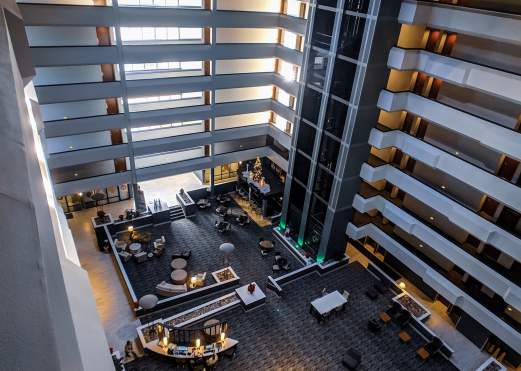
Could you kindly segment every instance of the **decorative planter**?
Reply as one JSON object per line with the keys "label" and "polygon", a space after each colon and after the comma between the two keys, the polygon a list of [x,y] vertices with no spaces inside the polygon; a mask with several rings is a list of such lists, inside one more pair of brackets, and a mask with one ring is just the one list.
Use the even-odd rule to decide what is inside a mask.
{"label": "decorative planter", "polygon": [[394,297],[392,299],[402,305],[405,309],[409,311],[414,318],[419,321],[425,321],[430,316],[431,312],[424,306],[406,292],[402,292],[402,293]]}
{"label": "decorative planter", "polygon": [[230,265],[227,267],[222,269],[211,273],[216,282],[219,283],[224,282],[238,278],[237,274],[235,272]]}

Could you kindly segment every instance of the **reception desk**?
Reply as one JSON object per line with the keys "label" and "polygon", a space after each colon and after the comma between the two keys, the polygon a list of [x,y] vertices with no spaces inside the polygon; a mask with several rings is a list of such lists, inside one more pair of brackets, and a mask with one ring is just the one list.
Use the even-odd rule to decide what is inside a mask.
{"label": "reception desk", "polygon": [[237,346],[238,341],[227,337],[223,342],[218,342],[198,347],[175,346],[173,343],[166,347],[158,344],[158,341],[154,341],[146,344],[144,344],[144,348],[157,354],[176,359],[193,359],[210,357],[215,354],[219,354],[227,351]]}

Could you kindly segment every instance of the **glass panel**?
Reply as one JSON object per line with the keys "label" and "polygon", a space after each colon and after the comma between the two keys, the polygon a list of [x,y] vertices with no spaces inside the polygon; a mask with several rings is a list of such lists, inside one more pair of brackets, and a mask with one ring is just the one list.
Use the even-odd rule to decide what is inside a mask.
{"label": "glass panel", "polygon": [[297,151],[295,155],[295,162],[293,170],[293,176],[304,184],[307,184],[309,178],[310,166],[310,160],[309,160],[304,156]]}
{"label": "glass panel", "polygon": [[317,198],[313,197],[311,201],[310,209],[310,213],[307,221],[307,225],[304,237],[304,242],[303,246],[305,251],[312,257],[316,257],[319,247],[321,238],[323,222],[324,222],[327,208],[325,209],[325,205],[318,200]]}
{"label": "glass panel", "polygon": [[316,220],[315,221],[321,225],[323,225],[325,221],[327,210],[327,205],[321,201],[321,200],[314,196],[312,196],[311,200],[310,213],[310,217],[311,217]]}
{"label": "glass panel", "polygon": [[358,59],[361,44],[364,32],[365,19],[360,17],[352,16],[344,16],[342,22],[340,34],[340,38],[338,44],[337,52],[343,55],[354,59]]}
{"label": "glass panel", "polygon": [[334,172],[340,149],[340,143],[335,140],[331,137],[327,135],[323,135],[322,138],[320,149],[318,156],[318,161],[323,165],[330,170]]}
{"label": "glass panel", "polygon": [[332,134],[341,139],[342,137],[348,110],[348,106],[342,103],[330,98],[328,101],[327,111],[326,112],[324,124],[324,130]]}
{"label": "glass panel", "polygon": [[368,13],[367,12],[369,6],[370,0],[345,0],[344,10],[345,9],[346,10],[364,13]]}
{"label": "glass panel", "polygon": [[314,85],[320,88],[323,88],[325,80],[326,73],[328,61],[328,56],[324,53],[315,50],[311,50],[309,56],[309,64],[307,68],[307,83]]}
{"label": "glass panel", "polygon": [[312,155],[314,144],[316,134],[316,130],[302,121],[301,120],[299,128],[299,132],[297,140],[297,148],[307,154],[311,157]]}
{"label": "glass panel", "polygon": [[292,181],[290,192],[289,206],[287,220],[287,231],[289,228],[289,233],[292,239],[297,243],[297,239],[302,217],[302,205],[304,204],[305,198],[306,193],[304,188],[294,181]]}
{"label": "glass panel", "polygon": [[317,2],[319,5],[323,5],[332,7],[336,7],[337,5],[337,0],[317,0]]}
{"label": "glass panel", "polygon": [[304,92],[302,105],[301,112],[301,116],[313,124],[318,125],[318,119],[321,102],[322,94],[310,88],[306,87]]}
{"label": "glass panel", "polygon": [[369,2],[372,0],[346,0],[344,7],[345,10],[349,10],[353,12],[366,13],[367,13],[367,9],[369,9]]}
{"label": "glass panel", "polygon": [[328,10],[316,9],[311,42],[312,45],[326,50],[330,49],[334,23],[335,17],[335,12],[329,11]]}
{"label": "glass panel", "polygon": [[335,95],[346,100],[349,100],[355,76],[357,65],[353,63],[337,58],[334,68],[330,92]]}
{"label": "glass panel", "polygon": [[315,176],[315,180],[313,188],[313,192],[314,192],[326,201],[329,202],[329,199],[333,183],[334,177],[329,173],[323,169],[319,166],[317,166],[317,171]]}

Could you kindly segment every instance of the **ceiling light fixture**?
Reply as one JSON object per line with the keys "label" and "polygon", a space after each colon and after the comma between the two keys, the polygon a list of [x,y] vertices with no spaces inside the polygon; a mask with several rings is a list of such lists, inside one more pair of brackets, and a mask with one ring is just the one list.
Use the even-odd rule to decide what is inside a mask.
{"label": "ceiling light fixture", "polygon": [[429,218],[432,222],[435,218],[433,216],[430,216]]}
{"label": "ceiling light fixture", "polygon": [[442,185],[441,184],[441,188],[445,190],[446,188],[446,186]]}

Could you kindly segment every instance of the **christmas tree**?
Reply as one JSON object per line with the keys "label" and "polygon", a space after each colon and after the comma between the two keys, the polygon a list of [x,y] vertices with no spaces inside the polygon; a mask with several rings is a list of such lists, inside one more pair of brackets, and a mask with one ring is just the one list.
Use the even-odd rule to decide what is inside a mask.
{"label": "christmas tree", "polygon": [[257,157],[257,158],[254,165],[252,173],[252,180],[258,183],[262,180],[263,176],[262,171],[262,164],[259,157]]}

